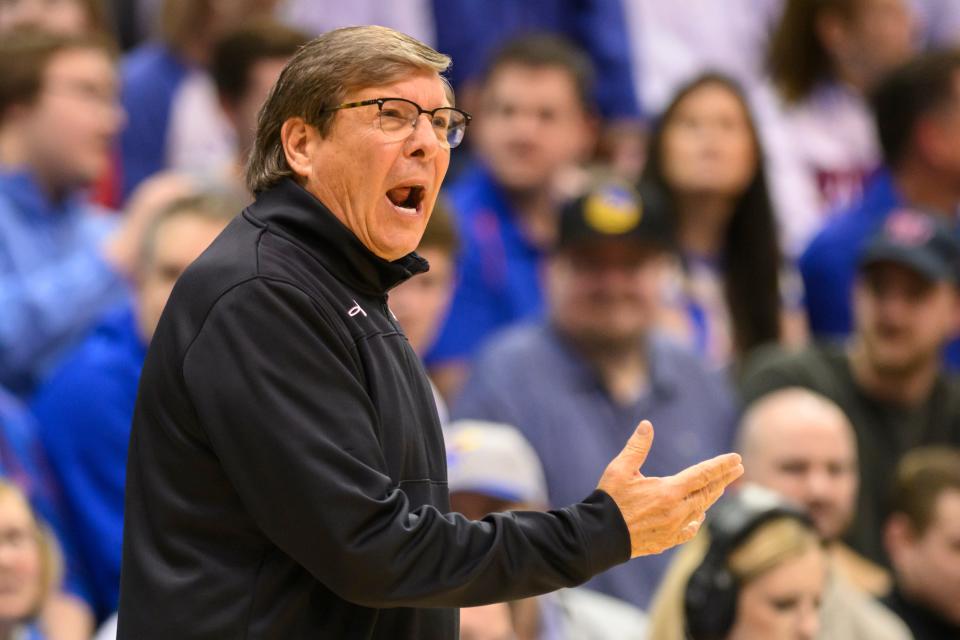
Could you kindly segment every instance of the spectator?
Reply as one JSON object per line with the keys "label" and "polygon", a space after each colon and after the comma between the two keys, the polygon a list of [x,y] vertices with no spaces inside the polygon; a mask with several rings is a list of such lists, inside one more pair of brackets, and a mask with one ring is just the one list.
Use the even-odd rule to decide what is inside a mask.
{"label": "spectator", "polygon": [[855,435],[847,418],[839,407],[827,398],[805,389],[790,388],[773,392],[755,401],[745,413],[738,437],[738,447],[745,461],[745,481],[774,491],[801,506],[811,518],[825,543],[830,569],[830,577],[824,597],[821,619],[822,637],[849,640],[910,640],[910,633],[901,621],[870,597],[884,595],[889,591],[890,581],[887,572],[851,550],[841,540],[852,520],[857,492],[857,457]]}
{"label": "spectator", "polygon": [[0,479],[0,547],[4,548],[0,556],[0,580],[4,586],[0,594],[0,637],[4,640],[40,640],[45,637],[53,639],[58,636],[43,634],[38,619],[52,593],[57,591],[62,568],[56,543],[52,535],[39,520],[21,490],[7,481]]}
{"label": "spectator", "polygon": [[447,190],[464,247],[458,264],[460,277],[449,316],[428,359],[438,385],[448,398],[459,387],[476,348],[495,331],[519,320],[542,316],[543,301],[539,274],[545,249],[551,244],[555,229],[556,208],[552,186],[563,170],[586,158],[594,138],[591,93],[593,71],[587,58],[556,37],[532,36],[507,43],[494,58],[482,83],[482,94],[476,129],[478,163]]}
{"label": "spectator", "polygon": [[20,403],[0,388],[0,479],[0,495],[8,484],[14,484],[30,503],[32,510],[40,520],[52,527],[66,556],[65,582],[61,590],[60,585],[52,587],[41,617],[41,624],[48,640],[87,640],[93,627],[93,615],[83,598],[85,594],[77,560],[75,544],[64,525],[60,495],[50,473],[38,436],[38,429],[32,417]]}
{"label": "spectator", "polygon": [[820,630],[819,607],[826,585],[827,561],[812,523],[804,514],[784,503],[774,493],[749,485],[718,503],[707,518],[707,526],[677,553],[658,591],[651,612],[651,638],[658,640],[743,640],[783,638],[813,640]]}
{"label": "spectator", "polygon": [[644,179],[656,193],[662,193],[677,230],[681,264],[671,269],[662,326],[713,366],[726,367],[760,344],[781,340],[799,344],[806,334],[797,291],[781,292],[781,266],[774,219],[761,160],[763,155],[745,99],[734,81],[713,73],[700,76],[681,88],[654,127]]}
{"label": "spectator", "polygon": [[[242,185],[246,159],[253,145],[258,113],[287,61],[308,39],[307,34],[270,20],[255,21],[229,33],[217,42],[213,49],[210,71],[217,90],[220,106],[231,125],[236,141],[233,159],[226,166],[213,168],[219,179]],[[180,169],[211,173],[211,167],[195,164],[196,158],[187,158],[188,167],[181,165]]]}
{"label": "spectator", "polygon": [[[611,455],[642,416],[657,425],[657,457],[648,461],[645,471],[652,475],[669,475],[693,461],[729,448],[735,414],[732,399],[721,377],[707,372],[695,357],[654,330],[660,288],[658,279],[670,234],[665,220],[652,208],[643,208],[632,189],[606,183],[565,207],[561,215],[557,243],[546,265],[548,319],[513,328],[495,339],[481,352],[471,378],[454,407],[453,418],[473,418],[511,424],[518,428],[534,447],[544,466],[551,505],[562,505],[572,497],[588,492]],[[592,588],[644,608],[667,561],[667,555],[646,557],[602,574],[587,584]]]}
{"label": "spectator", "polygon": [[83,571],[87,576],[90,603],[100,621],[116,609],[119,588],[126,454],[139,377],[146,349],[177,276],[201,253],[239,209],[238,198],[213,192],[179,197],[166,204],[146,232],[132,309],[128,304],[108,314],[98,327],[70,354],[39,391],[33,405],[54,476],[62,488],[67,522],[78,544]]}
{"label": "spectator", "polygon": [[100,34],[105,36],[111,33],[110,25],[104,0],[58,0],[54,2],[47,0],[10,0],[0,3],[0,33],[26,28],[34,28],[65,35]]}
{"label": "spectator", "polygon": [[[448,464],[448,485],[450,489],[451,509],[473,520],[479,520],[492,513],[514,510],[543,510],[547,508],[547,493],[543,470],[536,453],[523,436],[511,425],[465,420],[452,424],[447,438]],[[621,601],[581,587],[562,590],[534,598],[511,602],[512,624],[518,640],[560,640],[568,638],[589,638],[599,640],[623,640],[645,638],[646,619],[639,610]],[[495,618],[493,610],[469,613],[471,618]]]}
{"label": "spectator", "polygon": [[[422,359],[434,342],[438,331],[447,314],[456,283],[455,266],[459,245],[459,240],[454,220],[442,199],[437,201],[416,252],[430,264],[429,270],[396,286],[389,294],[389,305],[414,351]],[[449,420],[446,402],[438,390],[433,388],[441,425],[446,426]]]}
{"label": "spectator", "polygon": [[110,46],[97,36],[61,36],[24,30],[0,38],[0,311],[0,383],[19,394],[26,394],[55,360],[84,333],[107,306],[118,301],[124,294],[116,251],[107,218],[94,216],[94,210],[83,200],[83,192],[108,166],[110,142],[123,122],[116,100],[116,79]]}
{"label": "spectator", "polygon": [[827,396],[843,409],[856,430],[860,464],[860,488],[855,519],[847,539],[854,549],[876,562],[886,564],[879,533],[887,514],[886,487],[900,457],[908,450],[923,444],[960,444],[960,392],[957,379],[944,373],[938,351],[955,335],[960,302],[958,294],[960,243],[938,218],[902,210],[891,217],[860,254],[860,267],[854,289],[855,334],[847,345],[815,345],[797,354],[761,353],[748,366],[743,382],[743,394],[746,404],[778,388],[801,386]]}
{"label": "spectator", "polygon": [[487,84],[490,74],[489,68],[484,74],[483,64],[499,49],[512,39],[533,33],[552,33],[560,35],[586,52],[592,65],[598,72],[596,85],[589,88],[587,95],[591,104],[596,103],[607,120],[631,120],[639,117],[636,92],[633,83],[628,34],[625,26],[623,9],[620,0],[570,3],[564,0],[545,0],[535,3],[525,3],[508,0],[488,0],[480,4],[469,0],[433,0],[437,49],[448,54],[455,62],[450,71],[450,78],[459,95],[471,94],[470,83]]}
{"label": "spectator", "polygon": [[763,110],[773,194],[787,249],[796,256],[821,227],[829,213],[859,200],[865,179],[881,162],[873,121],[864,97],[884,74],[910,58],[918,46],[918,23],[910,0],[787,0],[782,17],[770,41],[769,62],[772,83],[777,95],[768,99]]}
{"label": "spectator", "polygon": [[[960,145],[960,52],[944,51],[922,55],[893,73],[877,87],[873,95],[872,104],[887,169],[869,184],[862,200],[832,220],[806,249],[799,263],[804,282],[811,329],[816,335],[827,338],[843,337],[851,331],[850,297],[858,252],[864,241],[879,229],[890,212],[903,205],[935,212],[952,221],[960,198],[960,163],[955,152]],[[832,126],[824,129],[832,134],[840,127]]]}
{"label": "spectator", "polygon": [[937,640],[960,637],[960,519],[960,449],[945,447],[927,447],[912,451],[901,461],[895,476],[891,515],[885,527],[885,544],[891,558],[895,577],[895,588],[884,601],[907,622],[916,640]]}
{"label": "spectator", "polygon": [[128,54],[122,66],[122,99],[129,121],[120,139],[118,163],[116,168],[120,191],[111,198],[111,204],[123,203],[140,182],[154,173],[182,162],[218,166],[233,160],[235,145],[234,134],[218,106],[215,87],[205,69],[209,63],[217,40],[246,21],[270,15],[277,0],[241,0],[234,2],[216,2],[212,0],[164,0],[160,17],[161,41],[144,43]]}

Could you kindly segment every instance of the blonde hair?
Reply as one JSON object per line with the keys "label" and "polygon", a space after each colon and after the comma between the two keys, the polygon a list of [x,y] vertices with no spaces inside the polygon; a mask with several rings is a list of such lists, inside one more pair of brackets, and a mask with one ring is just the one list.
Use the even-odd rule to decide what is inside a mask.
{"label": "blonde hair", "polygon": [[[246,168],[246,183],[251,193],[259,193],[293,174],[286,160],[281,138],[281,128],[287,119],[300,116],[324,135],[328,133],[334,114],[328,110],[343,102],[347,93],[356,89],[386,84],[419,70],[441,73],[449,67],[451,59],[414,38],[389,28],[378,26],[361,26],[337,29],[324,34],[301,47],[284,69],[259,113],[255,139]],[[448,97],[453,105],[453,93],[447,84]]]}
{"label": "blonde hair", "polygon": [[[820,541],[815,531],[795,517],[783,516],[767,521],[755,530],[731,552],[727,560],[727,567],[741,586],[746,584],[790,559],[796,558],[811,549],[820,547]],[[709,534],[705,526],[695,538],[679,549],[670,564],[653,599],[650,610],[649,637],[659,640],[686,640],[685,593],[690,577],[703,561],[710,546]]]}
{"label": "blonde hair", "polygon": [[36,529],[39,553],[41,565],[40,587],[36,603],[26,618],[32,619],[38,616],[43,607],[54,592],[59,590],[62,582],[64,562],[61,550],[54,534],[47,524],[40,520],[24,493],[19,487],[5,479],[0,479],[0,501],[5,497],[11,497],[20,502],[30,515]]}

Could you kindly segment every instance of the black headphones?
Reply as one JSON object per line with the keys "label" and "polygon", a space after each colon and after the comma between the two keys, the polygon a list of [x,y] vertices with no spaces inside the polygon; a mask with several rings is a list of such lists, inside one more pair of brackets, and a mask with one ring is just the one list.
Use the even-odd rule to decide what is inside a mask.
{"label": "black headphones", "polygon": [[717,503],[710,512],[707,521],[710,546],[703,561],[690,577],[685,590],[684,607],[686,632],[688,640],[724,640],[733,626],[740,584],[727,567],[728,557],[750,534],[766,522],[783,517],[795,518],[815,532],[813,523],[805,513],[785,501],[777,494],[757,486],[747,485],[734,495]]}

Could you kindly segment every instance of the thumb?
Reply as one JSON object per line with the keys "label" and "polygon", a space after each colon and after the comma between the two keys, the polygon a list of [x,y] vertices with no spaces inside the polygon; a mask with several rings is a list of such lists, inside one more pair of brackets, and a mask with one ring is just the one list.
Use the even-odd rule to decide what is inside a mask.
{"label": "thumb", "polygon": [[628,464],[634,471],[638,471],[645,461],[650,450],[654,436],[654,432],[652,424],[647,420],[643,420],[639,424],[618,457],[623,463]]}

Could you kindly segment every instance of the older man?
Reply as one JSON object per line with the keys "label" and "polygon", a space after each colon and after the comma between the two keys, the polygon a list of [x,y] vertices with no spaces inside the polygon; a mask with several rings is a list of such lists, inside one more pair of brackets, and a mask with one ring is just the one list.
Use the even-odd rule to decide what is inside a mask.
{"label": "older man", "polygon": [[335,30],[305,45],[284,69],[262,112],[248,170],[248,185],[258,197],[181,277],[157,327],[143,370],[129,453],[119,624],[119,638],[382,638],[453,639],[457,629],[457,607],[524,597],[575,584],[634,555],[657,552],[693,536],[707,508],[743,469],[734,453],[664,478],[645,477],[638,470],[650,448],[653,428],[645,420],[585,501],[551,513],[521,512],[493,515],[478,523],[449,513],[443,439],[429,384],[417,358],[386,305],[388,289],[428,267],[413,251],[419,242],[449,162],[450,149],[460,142],[469,116],[452,108],[452,97],[440,75],[450,60],[411,38],[381,26]]}
{"label": "older man", "polygon": [[880,597],[889,591],[890,581],[886,572],[850,549],[841,539],[853,519],[858,487],[856,439],[853,428],[842,410],[828,398],[807,389],[795,387],[772,392],[755,401],[746,412],[739,431],[738,443],[745,465],[745,480],[778,492],[805,508],[825,541],[830,560],[831,578],[824,596],[821,618],[821,639],[842,638],[846,640],[893,640],[910,638],[910,633],[902,622],[864,592]]}

